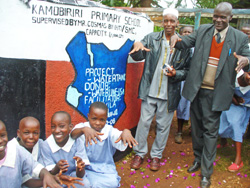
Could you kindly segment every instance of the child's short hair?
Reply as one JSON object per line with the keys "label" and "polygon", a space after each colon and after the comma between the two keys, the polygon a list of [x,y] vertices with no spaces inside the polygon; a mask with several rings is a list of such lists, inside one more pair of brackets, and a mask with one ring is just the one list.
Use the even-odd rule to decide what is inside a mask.
{"label": "child's short hair", "polygon": [[19,130],[22,123],[32,120],[30,121],[34,121],[39,124],[40,127],[40,123],[38,119],[32,116],[27,116],[23,118],[19,121]]}
{"label": "child's short hair", "polygon": [[108,108],[106,104],[102,102],[95,102],[91,104],[89,110],[89,111],[93,108],[97,108],[105,110],[107,112],[108,112]]}
{"label": "child's short hair", "polygon": [[52,120],[56,114],[64,114],[68,117],[69,123],[70,125],[71,123],[71,117],[69,113],[65,111],[58,111],[56,112],[52,115],[51,120],[52,122]]}

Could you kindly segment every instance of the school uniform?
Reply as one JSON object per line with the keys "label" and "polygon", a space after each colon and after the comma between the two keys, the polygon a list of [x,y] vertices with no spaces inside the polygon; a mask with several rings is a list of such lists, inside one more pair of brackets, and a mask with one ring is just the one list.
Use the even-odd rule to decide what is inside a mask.
{"label": "school uniform", "polygon": [[[44,165],[43,162],[43,161],[41,153],[41,148],[44,141],[41,139],[40,138],[34,146],[32,150],[32,153],[31,154],[34,160],[38,162],[43,165]],[[18,142],[20,138],[16,138],[17,142],[20,143]]]}
{"label": "school uniform", "polygon": [[[85,168],[86,173],[89,180],[93,188],[112,188],[119,187],[121,178],[117,173],[115,164],[113,158],[114,152],[115,154],[116,149],[123,151],[127,148],[127,143],[125,146],[122,141],[115,143],[115,142],[120,136],[122,132],[112,126],[106,124],[101,131],[104,135],[100,135],[102,142],[97,139],[97,144],[93,144],[86,147],[86,152],[90,162],[90,165]],[[89,121],[84,123],[78,123],[73,129],[86,127],[90,127]],[[83,135],[80,137],[85,144],[85,136]]]}
{"label": "school uniform", "polygon": [[249,121],[250,115],[250,86],[244,87],[239,87],[237,83],[238,88],[237,86],[235,89],[235,94],[238,96],[243,98],[245,102],[243,104],[237,105],[236,105],[232,103],[228,111],[223,111],[221,115],[220,122],[219,135],[223,138],[230,138],[235,141],[238,142],[243,142],[243,136],[246,130]]}
{"label": "school uniform", "polygon": [[[190,101],[189,101],[182,96],[181,97],[179,104],[177,108],[177,118],[179,119],[183,119],[187,121],[189,120],[190,116]],[[181,84],[181,92],[182,92],[184,84],[185,84],[185,81],[182,81]]]}
{"label": "school uniform", "polygon": [[[42,149],[42,157],[47,170],[50,171],[55,167],[58,161],[63,160],[67,160],[68,164],[69,164],[68,171],[63,174],[68,175],[73,177],[77,177],[76,174],[76,161],[72,158],[75,156],[80,157],[85,164],[85,165],[89,165],[90,164],[84,148],[84,143],[79,139],[73,140],[70,136],[66,144],[62,147],[58,146],[55,140],[53,135],[50,135],[43,144]],[[90,187],[89,182],[85,175],[82,182],[84,186],[78,184],[74,184],[77,188],[84,187]]]}
{"label": "school uniform", "polygon": [[16,139],[12,139],[12,140],[8,142],[7,146],[6,157],[3,163],[1,163],[0,168],[0,187],[7,188],[20,188],[22,184],[26,182],[31,179],[32,179],[32,172],[33,172],[38,175],[39,175],[40,171],[42,170],[43,166],[37,162],[33,160],[32,155],[25,149],[18,144],[17,143]]}
{"label": "school uniform", "polygon": [[41,164],[44,165],[41,153],[41,148],[44,141],[41,139],[37,140],[39,141],[34,145],[32,152],[33,159],[37,161]]}
{"label": "school uniform", "polygon": [[[39,139],[35,145],[34,146],[32,150],[32,153],[31,154],[34,160],[38,162],[42,165],[44,165],[41,153],[41,149],[43,141],[42,139]],[[39,176],[39,174],[32,173],[32,178],[39,179],[40,179]],[[18,138],[16,138],[17,144],[21,144],[19,142],[20,138],[16,137]],[[24,185],[22,185],[22,188],[28,188]],[[26,149],[25,147],[24,149]]]}

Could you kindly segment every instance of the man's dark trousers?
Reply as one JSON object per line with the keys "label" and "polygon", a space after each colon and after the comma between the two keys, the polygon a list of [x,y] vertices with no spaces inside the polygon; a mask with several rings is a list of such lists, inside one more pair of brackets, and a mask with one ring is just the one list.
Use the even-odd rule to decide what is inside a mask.
{"label": "man's dark trousers", "polygon": [[201,175],[206,177],[210,177],[213,172],[213,163],[215,159],[216,155],[216,150],[218,134],[220,119],[221,111],[212,111],[213,90],[201,88],[197,94],[197,95],[191,104],[190,112],[191,120],[192,141],[194,154],[195,158],[195,161],[201,164]]}

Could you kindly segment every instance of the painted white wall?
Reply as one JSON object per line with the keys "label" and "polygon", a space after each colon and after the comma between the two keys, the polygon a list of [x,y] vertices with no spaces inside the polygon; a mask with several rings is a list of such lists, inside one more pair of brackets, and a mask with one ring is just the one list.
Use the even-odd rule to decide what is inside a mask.
{"label": "painted white wall", "polygon": [[[33,59],[58,60],[69,61],[69,57],[65,49],[72,38],[80,31],[85,32],[89,43],[103,43],[111,50],[119,49],[125,42],[128,39],[137,41],[142,39],[147,34],[153,31],[153,22],[147,20],[146,18],[127,13],[117,10],[112,10],[94,7],[85,7],[57,4],[43,1],[33,0],[30,2],[31,8],[29,8],[19,0],[9,0],[7,1],[0,1],[0,39],[1,43],[0,48],[0,57]],[[61,10],[72,10],[80,12],[80,13],[76,15],[63,13],[61,16],[53,14],[49,11],[45,13],[46,7],[50,9],[50,7]],[[72,19],[73,26],[62,24],[52,24],[51,19],[59,21],[58,19],[62,20],[66,22]],[[118,19],[109,20],[101,15],[108,14],[110,16],[115,17]],[[86,24],[75,24],[79,21]],[[43,19],[42,23],[37,23],[37,21]],[[108,27],[112,25],[112,29]],[[96,15],[100,13],[101,16]]]}

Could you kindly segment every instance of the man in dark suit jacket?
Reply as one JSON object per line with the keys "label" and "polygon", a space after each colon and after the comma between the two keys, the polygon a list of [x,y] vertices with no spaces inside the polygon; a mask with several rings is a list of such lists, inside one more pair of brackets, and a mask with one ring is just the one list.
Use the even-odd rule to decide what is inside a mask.
{"label": "man in dark suit jacket", "polygon": [[187,76],[183,91],[183,96],[187,99],[191,101],[191,109],[190,109],[192,128],[192,136],[193,148],[195,159],[193,165],[188,170],[188,172],[196,172],[201,166],[201,172],[202,176],[201,183],[201,187],[204,188],[211,186],[210,177],[213,172],[213,162],[216,156],[216,148],[221,111],[228,110],[233,97],[236,74],[244,67],[249,65],[250,53],[248,45],[248,39],[246,35],[239,31],[229,26],[229,22],[232,18],[232,7],[230,3],[222,2],[216,6],[213,16],[213,24],[201,25],[197,31],[191,35],[179,38],[177,35],[172,36],[171,41],[171,46],[179,49],[195,47],[194,54],[191,63],[189,72]]}

